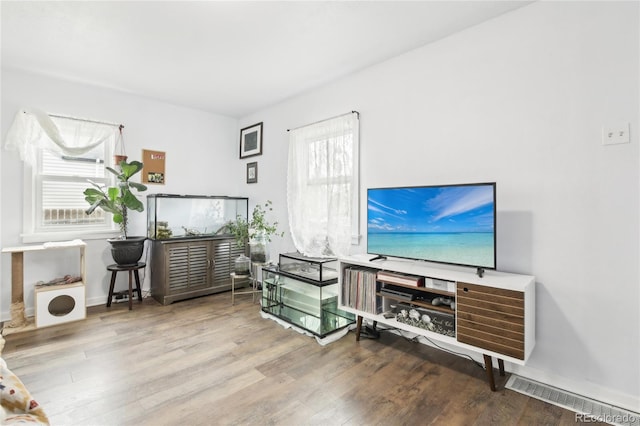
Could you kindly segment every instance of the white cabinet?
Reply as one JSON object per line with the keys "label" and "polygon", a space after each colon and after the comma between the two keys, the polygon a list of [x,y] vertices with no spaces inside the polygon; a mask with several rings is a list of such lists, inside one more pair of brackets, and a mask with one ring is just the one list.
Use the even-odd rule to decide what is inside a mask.
{"label": "white cabinet", "polygon": [[[434,267],[427,263],[407,260],[383,260],[369,261],[370,256],[355,256],[339,260],[340,308],[356,315],[358,327],[355,338],[359,339],[363,318],[398,329],[409,331],[452,346],[483,354],[491,388],[495,390],[492,369],[491,357],[498,358],[500,371],[504,375],[504,360],[521,365],[526,364],[535,344],[535,277],[487,270],[481,278],[473,271],[466,271],[461,268]],[[375,288],[376,296],[372,301],[377,305],[372,309],[356,309],[352,303],[344,303],[351,284],[348,275],[353,268],[364,268],[375,273],[382,271],[382,275],[408,275],[422,279],[419,285],[405,285],[383,277],[377,280]],[[420,319],[426,312],[427,320],[431,320],[428,315],[429,309],[437,315],[448,313],[454,317],[455,329],[453,333],[435,332],[436,327],[426,328],[421,326]],[[391,312],[391,306],[399,306],[414,309],[415,321],[399,321],[398,313]],[[433,302],[435,297],[442,297],[455,303],[454,308]]]}

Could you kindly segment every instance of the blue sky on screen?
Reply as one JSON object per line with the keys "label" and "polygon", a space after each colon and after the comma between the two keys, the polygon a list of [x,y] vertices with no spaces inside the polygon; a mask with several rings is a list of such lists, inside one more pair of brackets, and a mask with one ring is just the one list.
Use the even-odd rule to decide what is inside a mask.
{"label": "blue sky on screen", "polygon": [[472,185],[470,186],[453,186],[369,189],[368,194],[368,226],[370,231],[381,232],[494,232],[494,226],[493,185]]}

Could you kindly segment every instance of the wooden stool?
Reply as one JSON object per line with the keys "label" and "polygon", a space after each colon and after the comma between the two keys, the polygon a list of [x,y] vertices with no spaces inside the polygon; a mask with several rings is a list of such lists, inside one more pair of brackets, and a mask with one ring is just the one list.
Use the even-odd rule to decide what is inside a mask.
{"label": "wooden stool", "polygon": [[132,286],[132,276],[135,276],[136,288],[139,302],[142,302],[142,297],[141,288],[138,270],[146,267],[146,263],[142,262],[138,262],[137,264],[125,266],[124,265],[112,264],[107,266],[107,270],[112,271],[108,299],[106,307],[110,307],[112,302],[114,288],[117,272],[122,271],[128,271],[128,282],[129,310],[132,310],[133,289]]}

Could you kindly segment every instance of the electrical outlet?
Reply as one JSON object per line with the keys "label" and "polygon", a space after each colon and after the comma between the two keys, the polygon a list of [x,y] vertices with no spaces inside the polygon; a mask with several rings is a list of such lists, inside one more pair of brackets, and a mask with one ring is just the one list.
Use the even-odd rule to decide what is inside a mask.
{"label": "electrical outlet", "polygon": [[602,144],[605,145],[622,144],[630,142],[630,123],[622,123],[612,126],[603,126],[602,131]]}

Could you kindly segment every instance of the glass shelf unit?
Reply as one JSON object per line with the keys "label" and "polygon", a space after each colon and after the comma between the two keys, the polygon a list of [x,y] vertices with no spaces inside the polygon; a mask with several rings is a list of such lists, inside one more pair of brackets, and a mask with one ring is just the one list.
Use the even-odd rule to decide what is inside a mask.
{"label": "glass shelf unit", "polygon": [[[317,336],[322,337],[355,323],[355,316],[338,308],[338,288],[337,277],[323,280],[308,278],[310,274],[320,279],[319,270],[323,271],[323,277],[327,277],[326,259],[319,263],[313,259],[308,259],[309,264],[318,274],[313,274],[308,270],[302,271],[304,275],[298,275],[290,270],[284,270],[282,266],[283,256],[291,255],[280,255],[281,267],[264,267],[262,274],[263,279],[262,310],[312,333]],[[285,268],[288,263],[284,261]]]}

